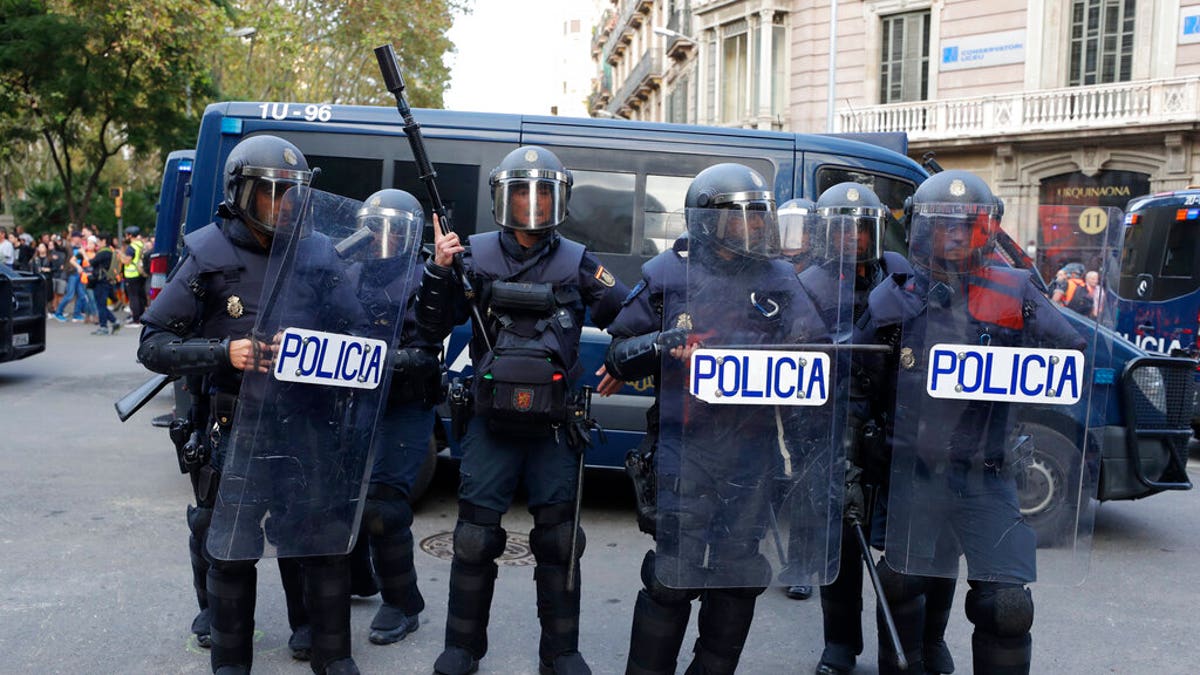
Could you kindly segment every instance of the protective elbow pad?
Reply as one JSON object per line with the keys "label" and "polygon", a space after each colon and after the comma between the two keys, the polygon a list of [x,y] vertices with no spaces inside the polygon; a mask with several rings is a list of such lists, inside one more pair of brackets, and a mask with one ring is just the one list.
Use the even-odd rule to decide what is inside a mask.
{"label": "protective elbow pad", "polygon": [[659,330],[639,336],[614,340],[610,345],[605,358],[605,370],[616,379],[624,381],[632,381],[653,375],[658,371],[660,363],[659,358],[660,353],[658,344]]}
{"label": "protective elbow pad", "polygon": [[229,364],[228,349],[228,340],[200,338],[182,339],[170,334],[162,333],[148,337],[139,345],[138,360],[152,371],[175,375],[203,374]]}

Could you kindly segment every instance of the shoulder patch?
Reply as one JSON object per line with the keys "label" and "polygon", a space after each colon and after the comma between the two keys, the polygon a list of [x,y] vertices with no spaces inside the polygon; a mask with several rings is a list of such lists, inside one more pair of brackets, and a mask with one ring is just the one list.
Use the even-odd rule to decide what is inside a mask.
{"label": "shoulder patch", "polygon": [[599,265],[594,275],[595,279],[604,286],[612,288],[615,284],[615,278],[603,265]]}

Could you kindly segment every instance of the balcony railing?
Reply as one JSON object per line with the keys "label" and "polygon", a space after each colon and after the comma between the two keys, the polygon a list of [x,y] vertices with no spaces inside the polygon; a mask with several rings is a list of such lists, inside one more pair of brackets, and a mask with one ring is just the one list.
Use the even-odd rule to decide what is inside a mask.
{"label": "balcony railing", "polygon": [[874,132],[897,131],[907,132],[911,141],[936,140],[954,137],[981,137],[1019,133],[1055,132],[1180,122],[1200,121],[1200,76],[1023,92],[1012,94],[894,104],[838,110],[836,122],[838,132]]}
{"label": "balcony railing", "polygon": [[608,112],[615,114],[623,108],[639,107],[635,105],[630,105],[632,98],[644,99],[648,97],[649,91],[660,86],[662,74],[661,57],[651,49],[647,49],[620,88],[607,105]]}
{"label": "balcony railing", "polygon": [[611,32],[615,24],[616,17],[611,8],[604,10],[597,25],[593,27],[592,36],[591,48],[593,56],[600,54],[607,43],[611,38]]}

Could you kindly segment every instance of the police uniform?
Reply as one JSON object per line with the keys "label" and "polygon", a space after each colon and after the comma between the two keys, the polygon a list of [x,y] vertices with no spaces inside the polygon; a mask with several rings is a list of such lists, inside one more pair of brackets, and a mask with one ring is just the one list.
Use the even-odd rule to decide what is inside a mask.
{"label": "police uniform", "polygon": [[[752,620],[755,603],[774,573],[758,549],[765,530],[757,517],[769,504],[770,492],[752,487],[768,484],[777,467],[778,453],[774,448],[745,442],[745,433],[764,426],[775,436],[775,419],[747,413],[743,406],[709,406],[690,420],[689,449],[683,451],[684,399],[686,368],[678,359],[662,357],[664,352],[707,334],[720,335],[722,342],[751,344],[827,338],[826,329],[796,280],[794,269],[786,262],[747,255],[723,256],[716,251],[722,242],[699,222],[705,217],[689,211],[689,233],[642,267],[643,278],[627,298],[610,331],[614,337],[605,361],[608,372],[622,381],[655,376],[660,438],[653,459],[658,479],[656,549],[646,553],[641,570],[643,585],[636,599],[627,674],[674,673],[693,600],[700,599],[699,634],[688,673],[731,673],[735,670]],[[761,177],[741,165],[724,164],[708,168],[694,179],[685,203],[692,207],[718,204],[732,208],[749,205],[723,201],[724,196],[737,193],[762,206],[772,201]],[[722,287],[743,302],[689,302],[689,288]],[[702,588],[667,587],[660,577],[677,573],[682,577],[706,580]],[[739,579],[722,579],[731,570]]]}
{"label": "police uniform", "polygon": [[[519,423],[521,410],[536,414],[542,405],[563,405],[562,400],[542,400],[547,384],[512,387],[497,395],[497,382],[515,374],[502,372],[502,360],[476,335],[470,346],[475,372],[476,413],[463,435],[458,521],[455,530],[445,648],[434,667],[438,673],[471,673],[487,650],[487,623],[497,570],[495,560],[505,549],[506,533],[499,524],[523,478],[534,523],[529,542],[535,557],[538,613],[542,628],[539,652],[542,673],[590,673],[578,651],[579,579],[567,590],[578,456],[558,426]],[[578,348],[586,309],[590,309],[593,324],[603,329],[613,320],[628,290],[583,246],[552,231],[563,219],[571,178],[553,154],[542,148],[527,146],[512,152],[492,174],[494,213],[502,231],[473,235],[462,264],[481,302],[487,331],[497,351],[513,341],[530,340],[529,348],[563,367],[556,377],[559,394],[581,375]],[[417,318],[423,339],[436,344],[469,315],[462,289],[449,269],[428,263],[418,297]],[[513,221],[506,181],[518,182],[532,194],[541,189],[554,189],[554,215],[545,221],[523,216]],[[499,290],[544,290],[536,323],[522,323],[534,310],[523,312],[501,302]],[[512,230],[547,230],[530,249],[521,246]],[[522,338],[509,332],[517,324],[524,326]],[[578,555],[583,552],[583,532],[579,531]]]}
{"label": "police uniform", "polygon": [[[870,295],[870,320],[863,339],[879,338],[896,345],[893,361],[898,363],[897,392],[922,392],[922,396],[897,396],[893,441],[893,474],[907,479],[890,483],[889,512],[902,508],[909,518],[888,517],[887,541],[909,541],[908,555],[944,579],[957,576],[960,555],[966,559],[970,587],[966,600],[966,615],[975,627],[972,642],[975,673],[1029,673],[1031,654],[1032,597],[1025,585],[1036,579],[1036,537],[1020,515],[1014,478],[1005,468],[1006,438],[1013,422],[1010,404],[983,400],[951,400],[925,396],[928,345],[940,344],[1016,347],[1037,344],[1076,349],[1084,347],[1082,338],[1034,285],[1029,271],[991,265],[988,257],[1000,216],[996,212],[988,225],[972,225],[969,258],[956,264],[940,259],[922,227],[914,224],[910,252],[914,273],[908,277],[893,277],[880,284]],[[928,578],[895,572],[882,558],[878,567],[911,668],[921,671],[924,650],[921,618],[942,589],[929,587]],[[947,171],[928,179],[913,197],[913,206],[946,201],[958,212],[973,204],[998,204],[984,182],[965,171]],[[890,646],[880,639],[880,672],[896,672]],[[916,424],[917,420],[943,420],[944,424]],[[926,477],[915,483],[908,476]]]}
{"label": "police uniform", "polygon": [[[212,671],[229,674],[250,671],[256,592],[256,560],[225,561],[212,558],[206,545],[223,462],[229,449],[236,406],[242,386],[242,372],[230,365],[230,342],[251,334],[260,312],[276,213],[260,214],[251,194],[260,189],[281,195],[287,187],[307,183],[311,175],[302,154],[291,143],[272,136],[255,136],[236,145],[225,164],[226,198],[217,212],[222,219],[186,236],[187,255],[143,318],[145,324],[138,353],[139,361],[153,371],[177,375],[203,377],[197,395],[201,412],[194,421],[208,450],[208,461],[195,472],[198,503],[188,514],[195,581],[204,573],[208,616],[211,624]],[[289,620],[294,632],[290,644],[297,659],[309,657],[309,626],[317,637],[311,650],[314,673],[358,673],[349,654],[348,568],[343,557],[305,559],[303,567],[294,559],[278,559],[287,597]],[[311,300],[324,291],[325,278],[313,280]],[[325,298],[325,306],[345,306],[348,302]],[[347,587],[345,604],[336,600],[343,585]],[[307,246],[322,246],[322,242],[310,241]]]}

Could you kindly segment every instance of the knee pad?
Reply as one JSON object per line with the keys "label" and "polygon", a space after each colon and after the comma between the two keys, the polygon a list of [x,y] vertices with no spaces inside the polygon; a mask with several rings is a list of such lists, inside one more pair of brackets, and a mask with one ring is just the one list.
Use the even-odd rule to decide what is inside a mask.
{"label": "knee pad", "polygon": [[700,589],[678,589],[665,586],[658,580],[655,569],[657,559],[655,551],[649,550],[644,557],[641,569],[641,577],[647,594],[658,604],[669,606],[678,605],[685,605],[700,596]]}
{"label": "knee pad", "polygon": [[876,567],[885,596],[892,603],[902,603],[918,597],[924,592],[924,581],[922,577],[906,574],[893,570],[887,563],[885,558],[881,557],[877,562]]}
{"label": "knee pad", "polygon": [[369,492],[364,510],[363,521],[366,532],[376,537],[389,535],[409,528],[413,521],[413,512],[406,498],[400,495],[377,496]]}
{"label": "knee pad", "polygon": [[203,540],[210,526],[213,510],[210,508],[188,505],[187,510],[187,522],[191,533],[197,540]]}
{"label": "knee pad", "polygon": [[501,513],[473,505],[461,501],[459,517],[454,534],[454,557],[463,563],[478,565],[491,563],[502,554],[505,548],[507,532],[499,526]]}
{"label": "knee pad", "polygon": [[[562,503],[537,508],[533,510],[535,525],[530,534],[530,547],[539,565],[567,565],[571,556],[571,539],[574,533],[573,504]],[[581,557],[586,543],[584,532],[580,527],[577,542],[577,555]]]}
{"label": "knee pad", "polygon": [[1020,637],[1029,632],[1033,624],[1034,607],[1030,590],[1021,585],[980,582],[975,582],[967,593],[965,603],[967,617],[977,630],[1001,637]]}

